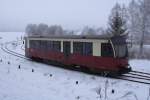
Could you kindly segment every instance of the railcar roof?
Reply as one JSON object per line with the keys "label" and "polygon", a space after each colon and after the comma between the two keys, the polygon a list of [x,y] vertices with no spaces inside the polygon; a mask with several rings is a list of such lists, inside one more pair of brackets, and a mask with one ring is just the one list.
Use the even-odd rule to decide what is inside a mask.
{"label": "railcar roof", "polygon": [[63,36],[58,35],[54,35],[52,36],[27,36],[24,38],[51,38],[64,39],[110,39],[113,37],[109,35],[61,35]]}

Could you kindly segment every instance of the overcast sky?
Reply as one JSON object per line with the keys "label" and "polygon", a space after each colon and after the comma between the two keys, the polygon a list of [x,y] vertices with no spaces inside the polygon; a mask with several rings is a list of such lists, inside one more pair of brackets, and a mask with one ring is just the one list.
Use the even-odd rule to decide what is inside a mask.
{"label": "overcast sky", "polygon": [[91,26],[99,27],[103,27],[107,25],[107,20],[110,13],[111,9],[116,3],[117,2],[122,4],[123,3],[127,5],[128,4],[130,0],[0,0],[0,31],[24,31],[25,28],[27,24],[32,23],[38,24],[39,23],[45,23],[49,25],[57,24],[62,26],[67,29],[79,29],[86,25]]}

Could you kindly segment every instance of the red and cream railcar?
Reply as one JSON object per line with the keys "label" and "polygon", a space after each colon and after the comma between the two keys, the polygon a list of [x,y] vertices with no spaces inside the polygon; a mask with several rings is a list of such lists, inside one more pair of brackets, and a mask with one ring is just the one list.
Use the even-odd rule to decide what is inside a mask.
{"label": "red and cream railcar", "polygon": [[74,36],[51,36],[47,37],[41,36],[31,36],[25,37],[25,55],[30,58],[34,58],[33,59],[37,58],[45,60],[52,62],[56,62],[60,63],[64,65],[77,66],[83,67],[91,70],[94,71],[111,75],[111,74],[115,74],[116,75],[128,72],[130,69],[128,66],[128,58],[127,60],[128,53],[126,41],[125,37],[123,36],[110,37],[102,35],[90,36],[84,36],[76,35]]}

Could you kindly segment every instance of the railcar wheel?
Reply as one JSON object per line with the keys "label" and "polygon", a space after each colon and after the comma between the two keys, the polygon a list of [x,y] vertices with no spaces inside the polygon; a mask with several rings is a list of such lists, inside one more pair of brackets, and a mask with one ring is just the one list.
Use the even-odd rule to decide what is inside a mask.
{"label": "railcar wheel", "polygon": [[104,76],[106,76],[107,77],[109,73],[108,71],[104,71]]}
{"label": "railcar wheel", "polygon": [[109,77],[109,72],[107,71],[103,71],[102,73],[101,71],[101,76],[107,77],[108,75]]}

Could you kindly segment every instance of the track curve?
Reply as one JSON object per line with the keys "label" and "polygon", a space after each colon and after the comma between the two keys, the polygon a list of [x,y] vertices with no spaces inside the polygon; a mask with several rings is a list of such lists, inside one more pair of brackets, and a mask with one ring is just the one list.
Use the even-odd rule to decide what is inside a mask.
{"label": "track curve", "polygon": [[17,41],[13,41],[11,42],[7,42],[2,45],[1,44],[1,49],[5,52],[7,53],[15,56],[21,58],[28,60],[32,60],[29,58],[25,57],[25,55],[19,53],[9,50],[7,46],[9,43],[13,43]]}

